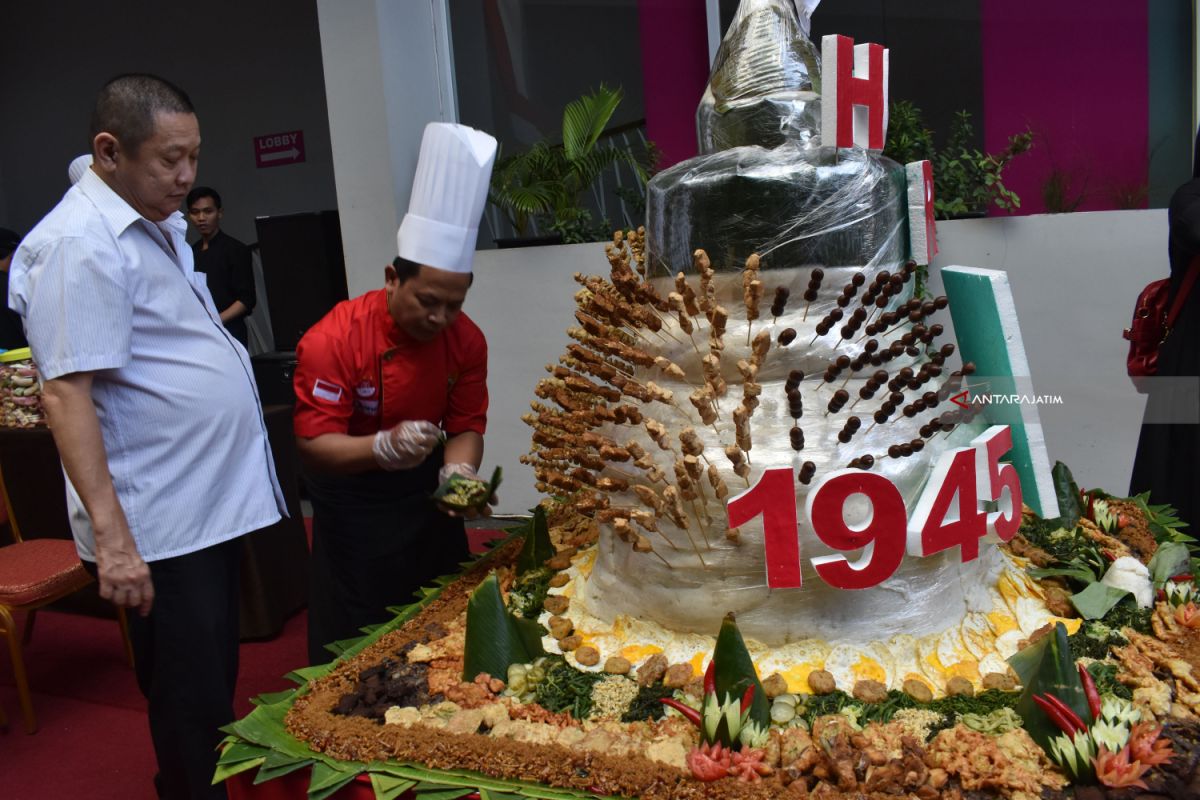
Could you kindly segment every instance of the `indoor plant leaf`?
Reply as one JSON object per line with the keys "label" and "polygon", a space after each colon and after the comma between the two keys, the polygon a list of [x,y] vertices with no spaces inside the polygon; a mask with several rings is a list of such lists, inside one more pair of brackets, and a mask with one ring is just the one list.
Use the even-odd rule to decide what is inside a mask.
{"label": "indoor plant leaf", "polygon": [[521,626],[505,606],[494,571],[472,592],[467,605],[463,679],[469,682],[482,672],[504,680],[509,666],[515,663],[528,663],[544,653],[538,635],[535,649],[531,647],[530,634],[527,626]]}
{"label": "indoor plant leaf", "polygon": [[738,699],[748,686],[752,684],[756,687],[749,719],[765,727],[770,724],[770,707],[752,659],[736,624],[735,615],[731,612],[724,617],[713,654],[715,684],[718,701],[723,702],[727,693]]}
{"label": "indoor plant leaf", "polygon": [[549,536],[548,527],[544,508],[539,505],[533,509],[533,516],[525,536],[525,542],[516,564],[516,572],[520,575],[544,565],[545,561],[554,556],[555,552]]}
{"label": "indoor plant leaf", "polygon": [[1048,748],[1050,740],[1061,732],[1033,700],[1033,696],[1049,692],[1060,699],[1085,721],[1091,720],[1091,716],[1077,670],[1071,658],[1066,629],[1059,621],[1052,632],[1007,659],[1019,677],[1024,688],[1015,708],[1030,736],[1044,749]]}
{"label": "indoor plant leaf", "polygon": [[1083,618],[1089,620],[1102,618],[1123,598],[1130,593],[1126,590],[1103,584],[1095,581],[1081,591],[1071,596],[1071,602]]}
{"label": "indoor plant leaf", "polygon": [[611,89],[601,84],[597,91],[571,101],[564,110],[562,131],[563,135],[563,147],[568,160],[573,161],[590,150],[606,127],[622,98],[621,88]]}

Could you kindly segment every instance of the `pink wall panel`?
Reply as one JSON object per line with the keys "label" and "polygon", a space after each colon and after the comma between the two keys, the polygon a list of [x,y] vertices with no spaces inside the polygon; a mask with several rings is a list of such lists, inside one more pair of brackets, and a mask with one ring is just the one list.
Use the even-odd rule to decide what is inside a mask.
{"label": "pink wall panel", "polygon": [[656,143],[662,152],[660,166],[664,168],[697,154],[695,113],[707,83],[709,69],[705,4],[696,0],[639,0],[638,9],[647,129],[647,138]]}
{"label": "pink wall panel", "polygon": [[1147,187],[1148,98],[1147,9],[1146,0],[981,0],[986,150],[992,152],[1005,148],[1008,136],[1028,126],[1035,132],[1035,149],[1015,160],[1006,172],[1005,184],[1022,198],[1020,213],[1043,213],[1043,187],[1055,169],[1064,176],[1072,194],[1084,193],[1084,200],[1077,210],[1101,210],[1129,206],[1128,197]]}

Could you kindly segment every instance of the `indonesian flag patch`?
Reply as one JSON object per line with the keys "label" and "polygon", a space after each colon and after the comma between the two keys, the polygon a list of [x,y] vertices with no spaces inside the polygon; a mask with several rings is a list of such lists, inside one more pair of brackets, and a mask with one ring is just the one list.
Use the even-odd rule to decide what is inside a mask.
{"label": "indonesian flag patch", "polygon": [[316,379],[312,389],[312,394],[315,398],[335,403],[340,401],[343,391],[342,387],[337,385],[320,379]]}

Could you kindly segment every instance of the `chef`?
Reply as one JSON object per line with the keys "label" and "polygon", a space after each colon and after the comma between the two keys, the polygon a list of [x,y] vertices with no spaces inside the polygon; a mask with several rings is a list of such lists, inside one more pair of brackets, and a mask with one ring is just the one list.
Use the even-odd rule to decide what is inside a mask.
{"label": "chef", "polygon": [[297,346],[295,433],[313,508],[313,540],[308,637],[310,663],[330,661],[324,644],[361,635],[360,627],[389,619],[387,607],[412,603],[415,591],[439,575],[454,572],[468,555],[462,516],[429,499],[439,484],[455,473],[475,479],[482,458],[488,401],[486,382],[487,349],[484,335],[461,309],[472,281],[472,258],[497,146],[491,135],[457,124],[431,123],[425,129],[408,209],[397,234],[398,257],[384,269],[385,287],[339,304],[305,334]]}

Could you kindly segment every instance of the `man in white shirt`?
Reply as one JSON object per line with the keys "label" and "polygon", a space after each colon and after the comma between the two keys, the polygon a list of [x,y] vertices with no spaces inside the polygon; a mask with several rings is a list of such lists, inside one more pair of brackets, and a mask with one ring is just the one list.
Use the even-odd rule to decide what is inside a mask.
{"label": "man in white shirt", "polygon": [[93,165],[22,242],[12,264],[8,302],[24,319],[33,354],[44,380],[43,400],[68,481],[68,504],[78,553],[99,579],[101,596],[140,613],[130,622],[139,686],[146,695],[159,772],[155,780],[161,798],[225,797],[224,785],[211,786],[220,726],[232,720],[232,701],[237,672],[239,536],[275,523],[284,509],[248,356],[224,329],[201,274],[195,273],[180,205],[195,180],[200,141],[197,118],[185,92],[149,74],[114,78],[99,92],[92,118]]}

